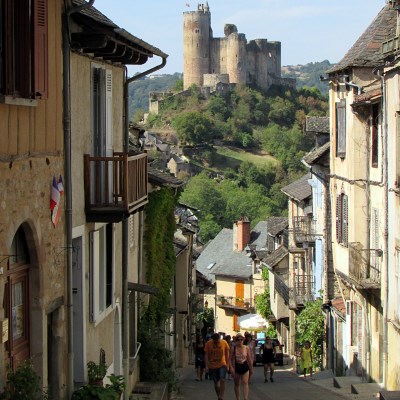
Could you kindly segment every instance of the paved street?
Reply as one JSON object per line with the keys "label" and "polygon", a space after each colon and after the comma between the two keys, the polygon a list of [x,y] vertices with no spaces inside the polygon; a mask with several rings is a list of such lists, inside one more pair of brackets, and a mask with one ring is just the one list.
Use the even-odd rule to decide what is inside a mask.
{"label": "paved street", "polygon": [[[298,375],[292,372],[291,366],[277,367],[274,375],[275,383],[264,383],[263,366],[256,366],[254,378],[250,386],[249,400],[336,400],[352,397],[346,396],[334,390],[331,377],[323,373],[317,374],[315,381],[298,377]],[[200,400],[217,400],[212,381],[203,381],[199,382],[195,381],[195,375],[194,366],[189,367],[178,371],[180,378],[180,391],[176,394],[175,399]],[[235,400],[233,382],[233,380],[227,380],[226,385],[225,400]]]}

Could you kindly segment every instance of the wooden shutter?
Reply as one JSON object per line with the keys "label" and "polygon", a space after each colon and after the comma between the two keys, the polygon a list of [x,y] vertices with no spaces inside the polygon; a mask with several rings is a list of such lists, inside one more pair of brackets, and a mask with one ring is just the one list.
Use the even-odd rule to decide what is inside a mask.
{"label": "wooden shutter", "polygon": [[336,156],[344,158],[346,154],[346,103],[345,99],[341,99],[339,103],[336,103]]}
{"label": "wooden shutter", "polygon": [[371,235],[371,244],[370,246],[373,251],[369,254],[371,255],[370,260],[371,265],[375,267],[377,266],[377,260],[376,251],[379,247],[379,210],[375,208],[372,208],[372,216],[371,220],[372,224]]}
{"label": "wooden shutter", "polygon": [[235,296],[236,294],[235,304],[238,306],[243,306],[244,304],[244,281],[242,280],[235,282]]}
{"label": "wooden shutter", "polygon": [[238,331],[236,332],[240,331],[240,327],[238,321],[238,316],[237,314],[233,314],[233,325],[232,327],[233,331]]}
{"label": "wooden shutter", "polygon": [[34,97],[43,99],[48,97],[48,9],[47,0],[35,0],[34,3],[34,89]]}
{"label": "wooden shutter", "polygon": [[341,195],[337,195],[339,196],[336,196],[336,238],[338,243],[341,243],[342,239],[342,217],[341,212],[342,214],[341,199]]}
{"label": "wooden shutter", "polygon": [[343,245],[348,246],[348,196],[344,194],[341,195],[342,199],[342,241]]}
{"label": "wooden shutter", "polygon": [[112,110],[113,106],[112,101],[112,70],[106,70],[105,73],[105,109],[106,119],[105,124],[106,146],[106,156],[113,156],[113,115]]}
{"label": "wooden shutter", "polygon": [[4,0],[4,22],[5,26],[4,30],[5,38],[4,42],[5,78],[5,94],[17,97],[23,97],[27,98],[31,97],[31,16],[30,0]]}
{"label": "wooden shutter", "polygon": [[98,271],[100,260],[99,261],[100,247],[100,238],[99,231],[92,231],[89,233],[90,239],[90,296],[90,322],[96,322],[96,319],[99,313],[99,271]]}

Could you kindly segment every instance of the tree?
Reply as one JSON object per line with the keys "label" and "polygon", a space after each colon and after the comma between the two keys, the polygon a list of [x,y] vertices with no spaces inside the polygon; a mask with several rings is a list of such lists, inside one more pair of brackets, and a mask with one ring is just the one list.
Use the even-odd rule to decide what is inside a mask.
{"label": "tree", "polygon": [[324,318],[322,311],[322,298],[312,302],[307,302],[305,306],[296,319],[296,339],[299,343],[304,344],[306,340],[310,341],[313,355],[313,367],[320,367],[322,362],[322,347],[325,333]]}
{"label": "tree", "polygon": [[257,313],[261,315],[262,317],[266,319],[273,315],[271,308],[270,298],[269,281],[269,273],[267,268],[264,268],[262,272],[262,279],[264,280],[265,284],[265,289],[263,293],[257,295],[255,299],[255,301]]}
{"label": "tree", "polygon": [[172,123],[173,128],[176,129],[179,140],[183,143],[198,144],[204,142],[208,142],[212,137],[212,126],[211,122],[206,115],[199,112],[186,112],[180,114],[173,118]]}

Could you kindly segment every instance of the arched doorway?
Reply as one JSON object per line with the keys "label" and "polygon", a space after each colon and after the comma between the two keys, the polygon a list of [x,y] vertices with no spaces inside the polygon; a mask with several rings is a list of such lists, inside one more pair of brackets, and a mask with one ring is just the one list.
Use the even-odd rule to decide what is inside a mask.
{"label": "arched doorway", "polygon": [[9,322],[9,336],[6,345],[8,356],[9,365],[14,369],[22,362],[30,357],[30,333],[29,329],[30,325],[29,314],[30,309],[29,298],[29,276],[30,258],[25,234],[22,226],[20,226],[13,239],[5,273],[5,294],[4,305],[6,317]]}

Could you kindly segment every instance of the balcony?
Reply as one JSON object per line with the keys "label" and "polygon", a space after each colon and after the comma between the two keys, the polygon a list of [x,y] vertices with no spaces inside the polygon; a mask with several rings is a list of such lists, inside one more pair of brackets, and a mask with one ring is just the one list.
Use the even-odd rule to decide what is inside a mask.
{"label": "balcony", "polygon": [[349,243],[349,276],[355,280],[363,289],[380,289],[380,280],[381,274],[380,272],[382,252],[380,249],[364,249],[361,243],[357,242]]}
{"label": "balcony", "polygon": [[84,181],[86,218],[88,222],[119,222],[147,203],[148,199],[147,194],[147,154],[133,155],[126,153],[114,153],[113,156],[105,157],[94,157],[84,154]]}
{"label": "balcony", "polygon": [[253,299],[249,298],[231,297],[233,296],[227,297],[228,296],[219,295],[217,298],[217,306],[224,308],[243,310],[247,311],[253,308]]}
{"label": "balcony", "polygon": [[315,220],[311,217],[305,216],[294,217],[293,234],[295,243],[311,243],[315,242],[316,236]]}
{"label": "balcony", "polygon": [[294,283],[294,287],[289,289],[289,309],[296,309],[304,305],[308,302],[313,300],[314,280],[313,275],[309,274],[295,274],[293,278]]}

